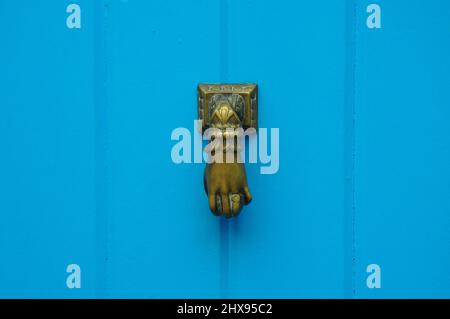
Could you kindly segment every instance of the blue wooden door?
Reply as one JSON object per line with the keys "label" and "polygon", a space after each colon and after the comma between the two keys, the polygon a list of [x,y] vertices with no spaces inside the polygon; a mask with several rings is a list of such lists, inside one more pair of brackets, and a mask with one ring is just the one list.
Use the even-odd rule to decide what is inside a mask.
{"label": "blue wooden door", "polygon": [[[355,286],[358,297],[408,297],[413,298],[428,297],[441,298],[450,296],[450,170],[450,101],[449,88],[450,80],[449,1],[379,1],[382,11],[382,29],[356,28],[354,116],[355,123],[354,156],[355,251],[356,265]],[[378,264],[382,268],[383,277],[380,289],[367,289],[365,280],[367,266],[373,263]],[[364,26],[367,15],[364,10],[371,2],[362,1],[357,4],[358,26]]]}
{"label": "blue wooden door", "polygon": [[[0,136],[0,216],[0,297],[95,297],[97,268],[102,262],[97,246],[96,193],[95,137],[96,127],[95,41],[93,28],[85,28],[80,32],[68,32],[65,21],[67,4],[54,2],[0,1],[0,32],[2,40],[0,52]],[[67,266],[72,264],[82,265],[82,289],[69,290],[66,285]],[[94,10],[84,10],[85,22],[94,21]]]}
{"label": "blue wooden door", "polygon": [[[266,297],[271,298],[450,297],[450,100],[448,92],[450,85],[450,6],[447,1],[377,1],[375,9],[369,1],[253,1],[249,0],[149,1],[116,0],[59,2],[49,1],[0,1],[0,216],[0,297],[52,297],[223,298]],[[196,137],[193,122],[197,117],[196,85],[202,82],[257,83],[259,88],[259,127],[279,130],[279,163],[275,174],[260,174],[265,163],[245,164],[253,200],[236,219],[226,220],[211,215],[203,188],[203,164],[173,163],[171,131],[184,126]],[[381,24],[374,27],[371,19],[380,19]]]}

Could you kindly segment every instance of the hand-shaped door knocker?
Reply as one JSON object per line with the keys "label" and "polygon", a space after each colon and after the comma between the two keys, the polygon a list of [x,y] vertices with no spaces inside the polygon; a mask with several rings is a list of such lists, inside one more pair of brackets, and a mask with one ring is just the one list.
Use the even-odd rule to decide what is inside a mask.
{"label": "hand-shaped door knocker", "polygon": [[204,150],[208,155],[207,164],[204,175],[204,185],[211,211],[218,216],[232,217],[238,215],[244,205],[248,204],[252,199],[247,182],[244,163],[245,156],[240,155],[245,144],[245,136],[255,133],[257,128],[257,86],[253,84],[199,84],[198,89],[198,112],[199,118],[202,122],[202,130],[204,137],[210,141]]}

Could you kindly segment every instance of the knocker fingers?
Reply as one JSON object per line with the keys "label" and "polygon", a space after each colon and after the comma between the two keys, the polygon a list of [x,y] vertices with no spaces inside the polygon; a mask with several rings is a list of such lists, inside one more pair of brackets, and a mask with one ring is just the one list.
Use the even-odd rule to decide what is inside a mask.
{"label": "knocker fingers", "polygon": [[245,202],[246,205],[250,203],[252,199],[252,196],[249,190],[248,186],[245,186],[243,190],[244,194]]}
{"label": "knocker fingers", "polygon": [[215,194],[209,194],[209,197],[208,195],[210,209],[213,213],[214,215],[219,216],[221,212],[218,212],[218,211],[216,203],[216,198]]}
{"label": "knocker fingers", "polygon": [[242,208],[243,196],[242,194],[230,194],[230,196],[231,212],[232,216],[237,216]]}
{"label": "knocker fingers", "polygon": [[229,194],[216,194],[209,197],[210,207],[212,211],[215,215],[221,215],[227,218],[237,216],[240,212],[243,206],[244,199],[244,195],[240,193],[235,194],[231,193]]}
{"label": "knocker fingers", "polygon": [[230,202],[229,195],[227,194],[222,194],[222,205],[223,215],[228,218],[231,217]]}

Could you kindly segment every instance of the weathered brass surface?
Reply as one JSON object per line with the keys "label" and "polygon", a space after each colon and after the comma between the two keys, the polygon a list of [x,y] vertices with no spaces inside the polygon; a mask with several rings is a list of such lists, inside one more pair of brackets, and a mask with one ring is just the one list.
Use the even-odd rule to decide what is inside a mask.
{"label": "weathered brass surface", "polygon": [[217,216],[232,217],[239,214],[243,206],[248,204],[253,199],[249,190],[244,165],[242,161],[238,139],[242,138],[242,130],[252,128],[257,130],[257,84],[199,84],[198,89],[198,116],[202,123],[202,130],[213,129],[212,138],[207,147],[213,157],[222,152],[223,161],[214,159],[206,165],[204,176],[204,184],[211,211]]}

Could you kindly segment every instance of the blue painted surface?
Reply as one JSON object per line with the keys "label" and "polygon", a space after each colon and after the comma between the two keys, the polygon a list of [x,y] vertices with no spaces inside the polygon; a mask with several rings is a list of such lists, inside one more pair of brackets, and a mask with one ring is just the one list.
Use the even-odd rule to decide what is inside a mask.
{"label": "blue painted surface", "polygon": [[[84,15],[85,28],[71,32],[65,27],[66,4],[44,1],[38,4],[25,1],[2,1],[0,7],[0,25],[2,42],[0,53],[1,68],[0,83],[0,153],[0,297],[70,297],[93,296],[95,292],[97,260],[96,247],[95,184],[95,167],[94,68],[94,31],[89,27],[93,21],[93,10],[85,10]],[[82,290],[70,290],[66,288],[66,265],[77,262],[82,268]]]}
{"label": "blue painted surface", "polygon": [[[379,1],[383,11],[383,29],[374,31],[358,27],[356,66],[356,157],[355,165],[356,189],[356,277],[358,297],[450,297],[450,63],[450,36],[449,19],[450,5],[449,1]],[[367,289],[364,278],[366,264],[377,263],[382,267],[382,289]],[[364,14],[359,16],[358,24],[362,26],[365,22]],[[361,7],[368,2],[361,2]]]}
{"label": "blue painted surface", "polygon": [[[84,1],[76,1],[82,7],[82,27],[79,31],[66,28],[66,2],[0,1],[0,155],[0,297],[372,297],[450,297],[450,98],[448,92],[450,81],[450,4],[446,1],[378,1],[382,8],[382,30],[366,29],[366,1],[184,1]],[[259,126],[280,128],[280,171],[274,175],[260,175],[260,164],[246,164],[253,201],[236,220],[223,221],[210,214],[202,184],[203,164],[177,165],[171,162],[171,131],[177,127],[192,128],[196,113],[196,85],[200,82],[257,82],[259,86]],[[366,266],[372,263],[382,266],[382,289],[366,288]],[[82,270],[82,289],[66,288],[67,264],[78,263]]]}

